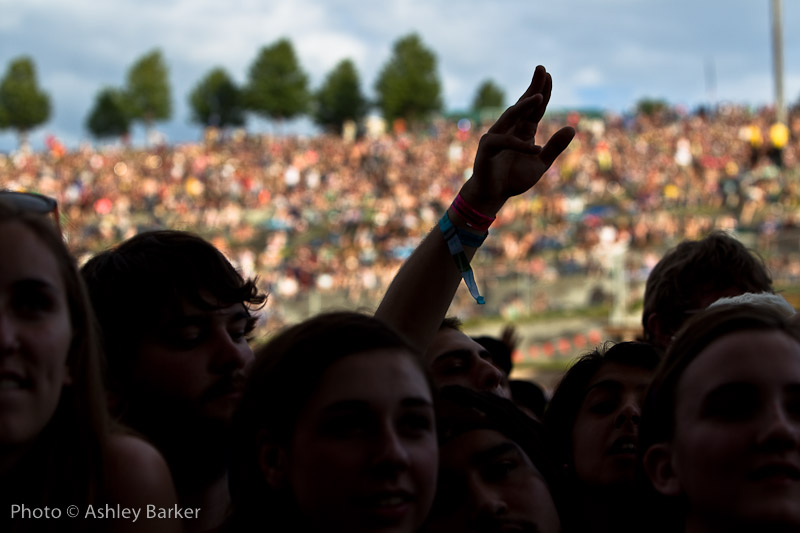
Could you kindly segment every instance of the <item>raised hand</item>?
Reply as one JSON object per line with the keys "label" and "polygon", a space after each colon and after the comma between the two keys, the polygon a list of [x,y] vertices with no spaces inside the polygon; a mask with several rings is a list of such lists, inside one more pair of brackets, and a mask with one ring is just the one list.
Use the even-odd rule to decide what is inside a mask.
{"label": "raised hand", "polygon": [[481,139],[476,156],[472,178],[461,188],[461,196],[478,211],[490,216],[496,214],[508,198],[525,192],[535,185],[556,159],[570,143],[575,133],[572,127],[564,127],[557,132],[542,146],[535,144],[535,136],[539,122],[544,114],[552,91],[552,79],[543,66],[537,66],[530,85],[517,103],[508,108]]}

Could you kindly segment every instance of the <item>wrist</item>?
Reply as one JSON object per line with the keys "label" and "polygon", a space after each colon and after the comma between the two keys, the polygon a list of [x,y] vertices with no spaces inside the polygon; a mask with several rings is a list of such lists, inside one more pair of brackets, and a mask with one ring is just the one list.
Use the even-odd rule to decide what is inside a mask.
{"label": "wrist", "polygon": [[470,226],[466,220],[451,205],[446,212],[448,218],[460,237],[464,246],[475,248],[479,247],[488,235],[488,231],[482,231]]}
{"label": "wrist", "polygon": [[505,203],[508,198],[492,198],[492,195],[487,191],[481,190],[483,189],[479,184],[479,179],[473,175],[462,187],[459,193],[464,200],[477,211],[482,214],[489,217],[495,217]]}

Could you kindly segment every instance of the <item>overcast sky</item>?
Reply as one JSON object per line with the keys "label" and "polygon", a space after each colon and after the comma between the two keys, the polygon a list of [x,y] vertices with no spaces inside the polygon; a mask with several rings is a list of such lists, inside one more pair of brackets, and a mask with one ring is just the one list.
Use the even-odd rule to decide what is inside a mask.
{"label": "overcast sky", "polygon": [[[491,79],[505,90],[508,102],[514,100],[527,84],[534,67],[543,63],[554,76],[553,109],[591,107],[624,112],[642,97],[657,97],[692,108],[702,103],[728,101],[761,106],[773,100],[770,0],[357,0],[0,0],[0,71],[5,72],[10,60],[24,54],[34,58],[41,86],[50,94],[54,110],[48,123],[33,132],[32,141],[37,148],[46,134],[54,134],[71,148],[90,138],[84,124],[97,92],[105,86],[123,86],[128,67],[143,54],[159,47],[169,65],[174,118],[158,126],[171,142],[197,141],[202,131],[190,122],[187,98],[190,89],[211,69],[221,65],[240,84],[260,48],[284,37],[291,40],[314,89],[340,60],[350,57],[358,68],[364,92],[371,97],[377,73],[390,56],[393,43],[400,37],[415,31],[436,55],[447,110],[467,109],[481,80]],[[783,1],[784,95],[793,104],[800,96],[800,0]],[[0,152],[16,149],[16,137],[8,132],[0,134]],[[265,124],[251,123],[250,128],[266,128]],[[141,131],[135,130],[134,140],[141,138]]]}

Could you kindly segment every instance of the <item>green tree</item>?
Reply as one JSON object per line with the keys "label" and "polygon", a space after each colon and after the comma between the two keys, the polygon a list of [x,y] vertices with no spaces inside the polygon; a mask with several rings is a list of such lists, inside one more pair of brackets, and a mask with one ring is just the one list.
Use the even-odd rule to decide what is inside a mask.
{"label": "green tree", "polygon": [[491,80],[484,80],[477,90],[472,105],[472,110],[478,112],[489,109],[505,108],[505,96],[504,91]]}
{"label": "green tree", "polygon": [[248,82],[245,92],[246,105],[248,109],[268,119],[280,120],[292,118],[307,112],[310,99],[307,75],[302,71],[290,40],[280,39],[273,44],[262,48],[250,68]]}
{"label": "green tree", "polygon": [[139,58],[130,68],[127,74],[126,91],[130,100],[133,119],[144,122],[147,128],[151,128],[155,121],[168,120],[172,113],[171,92],[168,77],[168,69],[159,50],[155,50]]}
{"label": "green tree", "polygon": [[50,116],[51,108],[49,96],[38,87],[37,77],[33,61],[28,57],[22,56],[11,61],[4,76],[0,82],[0,125],[17,130],[21,147],[27,143],[27,135],[30,130],[46,122]]}
{"label": "green tree", "polygon": [[662,113],[668,109],[668,105],[666,101],[662,99],[648,98],[643,98],[637,102],[636,107],[638,113],[648,116],[653,116]]}
{"label": "green tree", "polygon": [[344,122],[348,120],[358,121],[365,116],[368,106],[367,100],[361,92],[359,75],[353,62],[349,58],[340,62],[328,75],[315,96],[316,106],[314,116],[316,123],[331,131],[341,132]]}
{"label": "green tree", "polygon": [[375,87],[378,97],[377,105],[382,111],[384,118],[390,122],[397,118],[403,118],[413,123],[425,120],[432,113],[442,109],[441,85],[437,71],[437,59],[434,53],[426,48],[417,34],[411,34],[396,41],[393,48],[393,55],[380,71]]}
{"label": "green tree", "polygon": [[129,134],[132,121],[132,113],[131,104],[126,93],[120,89],[114,88],[104,88],[96,95],[94,105],[86,120],[86,126],[95,138],[116,137],[124,137]]}
{"label": "green tree", "polygon": [[194,87],[189,96],[189,102],[193,112],[192,120],[204,126],[214,126],[222,128],[230,126],[240,126],[244,124],[244,112],[241,92],[234,83],[223,68],[216,68],[211,71]]}

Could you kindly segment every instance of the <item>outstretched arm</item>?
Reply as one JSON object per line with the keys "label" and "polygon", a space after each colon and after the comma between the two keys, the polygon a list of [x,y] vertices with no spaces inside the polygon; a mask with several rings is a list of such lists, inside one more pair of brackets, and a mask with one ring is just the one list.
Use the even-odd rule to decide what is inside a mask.
{"label": "outstretched arm", "polygon": [[[556,132],[542,147],[534,143],[537,128],[549,102],[552,86],[552,79],[543,66],[537,66],[529,87],[516,103],[506,110],[480,141],[475,160],[472,177],[461,187],[460,195],[473,209],[492,218],[510,197],[524,193],[536,184],[559,155],[569,144],[576,132],[568,126]],[[415,250],[396,275],[376,312],[376,316],[394,327],[409,338],[423,352],[433,339],[462,278],[439,228],[434,228]],[[468,229],[466,222],[451,206],[447,214],[455,227]],[[476,249],[464,246],[464,250],[470,260]]]}

